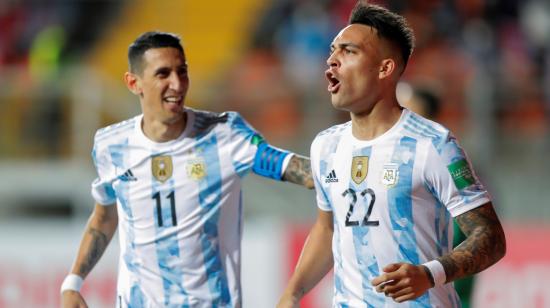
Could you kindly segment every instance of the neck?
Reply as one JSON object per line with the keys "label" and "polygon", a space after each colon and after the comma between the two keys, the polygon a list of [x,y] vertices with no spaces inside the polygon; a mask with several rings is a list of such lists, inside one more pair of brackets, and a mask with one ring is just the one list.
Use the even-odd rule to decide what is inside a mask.
{"label": "neck", "polygon": [[389,103],[382,101],[376,103],[372,109],[359,113],[350,112],[352,124],[352,132],[353,136],[360,140],[372,140],[382,135],[394,126],[400,118],[403,108],[398,104],[395,98],[391,103]]}
{"label": "neck", "polygon": [[141,124],[142,130],[146,137],[156,142],[165,142],[173,140],[178,138],[182,134],[185,129],[187,121],[187,113],[183,113],[181,117],[177,120],[172,122],[164,122],[152,119],[148,119],[144,116]]}

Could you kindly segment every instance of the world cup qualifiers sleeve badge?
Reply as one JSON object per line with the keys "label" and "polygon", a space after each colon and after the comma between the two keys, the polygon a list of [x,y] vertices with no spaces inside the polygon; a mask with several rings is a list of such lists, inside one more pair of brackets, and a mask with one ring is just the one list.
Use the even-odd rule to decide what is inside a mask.
{"label": "world cup qualifiers sleeve badge", "polygon": [[160,182],[163,183],[172,177],[173,171],[173,167],[172,160],[171,156],[153,156],[151,163],[152,169],[152,173],[155,179]]}

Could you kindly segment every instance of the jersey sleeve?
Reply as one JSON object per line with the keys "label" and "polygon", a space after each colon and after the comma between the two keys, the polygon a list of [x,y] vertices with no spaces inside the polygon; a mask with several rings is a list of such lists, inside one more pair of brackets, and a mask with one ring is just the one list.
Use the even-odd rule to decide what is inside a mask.
{"label": "jersey sleeve", "polygon": [[236,112],[229,112],[229,123],[231,131],[231,154],[235,170],[241,177],[247,174],[251,169],[258,175],[275,179],[280,181],[291,156],[289,152],[279,149],[268,144],[264,139],[262,135],[258,132]]}
{"label": "jersey sleeve", "polygon": [[320,172],[321,162],[320,155],[321,157],[321,141],[318,136],[312,143],[310,150],[311,168],[315,187],[316,195],[316,200],[318,208],[324,211],[332,211],[332,209],[326,191],[322,185]]}
{"label": "jersey sleeve", "polygon": [[449,133],[446,139],[439,144],[430,147],[426,158],[425,173],[425,178],[428,186],[432,193],[449,211],[453,217],[457,216],[491,201],[490,196],[476,175],[466,154],[459,144],[455,137]]}
{"label": "jersey sleeve", "polygon": [[96,135],[92,152],[92,158],[96,169],[97,175],[96,179],[92,182],[91,189],[91,194],[93,198],[98,204],[105,205],[110,205],[116,202],[116,195],[112,183],[112,177],[109,176],[112,165],[107,152],[107,149],[103,148],[98,144]]}

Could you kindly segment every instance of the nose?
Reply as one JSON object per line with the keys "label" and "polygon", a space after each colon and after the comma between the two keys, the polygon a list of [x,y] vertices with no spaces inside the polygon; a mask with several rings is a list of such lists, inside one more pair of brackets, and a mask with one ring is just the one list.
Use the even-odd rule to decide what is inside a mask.
{"label": "nose", "polygon": [[179,92],[183,91],[187,89],[189,83],[189,79],[187,75],[188,74],[181,75],[175,72],[171,74],[170,79],[170,89],[175,90],[173,91]]}
{"label": "nose", "polygon": [[339,67],[339,63],[336,56],[336,51],[329,56],[326,62],[328,66],[332,68],[333,67]]}

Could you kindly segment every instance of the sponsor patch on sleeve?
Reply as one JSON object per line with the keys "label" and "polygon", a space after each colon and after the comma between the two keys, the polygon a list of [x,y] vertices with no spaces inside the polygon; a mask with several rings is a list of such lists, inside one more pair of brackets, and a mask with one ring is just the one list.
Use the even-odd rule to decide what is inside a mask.
{"label": "sponsor patch on sleeve", "polygon": [[447,166],[450,173],[456,186],[459,190],[474,184],[475,181],[471,170],[468,163],[464,158],[451,164]]}

